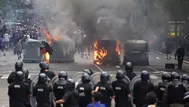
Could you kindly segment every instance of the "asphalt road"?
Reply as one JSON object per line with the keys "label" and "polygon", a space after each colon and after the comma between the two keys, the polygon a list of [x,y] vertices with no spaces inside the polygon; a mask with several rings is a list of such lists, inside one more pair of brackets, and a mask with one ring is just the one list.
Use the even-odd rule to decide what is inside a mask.
{"label": "asphalt road", "polygon": [[[118,69],[123,69],[118,67],[120,67],[119,65],[115,66],[97,66],[92,64],[92,57],[84,59],[80,58],[80,55],[76,54],[75,57],[75,63],[61,64],[63,63],[51,64],[50,65],[51,70],[55,72],[56,74],[60,71],[63,70],[68,72],[69,76],[70,76],[77,72],[81,71],[85,68],[89,68],[96,72],[105,71],[109,72],[111,74],[115,74]],[[9,74],[14,68],[14,64],[17,60],[17,57],[12,55],[11,51],[10,53],[9,51],[6,56],[0,56],[0,107],[8,107],[8,103],[7,88],[8,87],[7,80]],[[149,54],[150,66],[136,66],[135,65],[134,70],[139,75],[142,70],[146,70],[150,72],[151,74],[151,78],[156,82],[160,80],[161,72],[161,71],[165,71],[165,63],[175,63],[176,65],[176,61],[172,59],[173,60],[167,60],[165,56],[155,53],[151,53]],[[28,64],[24,64],[24,67],[29,69],[30,73],[30,77],[33,78],[39,73],[39,64],[35,63],[26,63]],[[184,73],[189,73],[189,65],[185,64],[183,66],[183,71],[179,71],[177,72]]]}

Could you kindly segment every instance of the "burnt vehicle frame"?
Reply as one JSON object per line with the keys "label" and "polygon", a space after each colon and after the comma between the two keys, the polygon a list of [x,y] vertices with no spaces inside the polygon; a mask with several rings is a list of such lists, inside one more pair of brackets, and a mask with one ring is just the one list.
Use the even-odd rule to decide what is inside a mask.
{"label": "burnt vehicle frame", "polygon": [[109,64],[114,65],[119,65],[121,63],[120,58],[120,42],[115,40],[98,40],[94,42],[94,48],[93,46],[94,54],[94,59],[93,63],[96,64],[101,65],[105,65]]}

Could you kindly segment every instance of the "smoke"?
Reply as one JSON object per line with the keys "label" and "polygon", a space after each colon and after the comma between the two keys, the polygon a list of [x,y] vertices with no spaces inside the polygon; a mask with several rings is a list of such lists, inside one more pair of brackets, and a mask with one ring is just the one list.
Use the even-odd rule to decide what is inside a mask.
{"label": "smoke", "polygon": [[129,24],[129,20],[127,20],[128,17],[133,10],[134,10],[135,4],[132,0],[36,0],[34,3],[34,9],[38,16],[42,17],[45,22],[47,25],[52,35],[66,36],[67,39],[71,40],[76,43],[82,43],[81,38],[86,34],[87,41],[90,42],[94,41],[96,39],[120,39],[124,35],[124,31],[128,29]]}

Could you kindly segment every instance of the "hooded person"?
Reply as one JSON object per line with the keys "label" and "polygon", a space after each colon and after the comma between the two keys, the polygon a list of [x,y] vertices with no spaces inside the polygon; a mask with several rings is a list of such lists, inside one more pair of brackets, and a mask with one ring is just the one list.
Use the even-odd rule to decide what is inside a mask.
{"label": "hooded person", "polygon": [[79,93],[75,88],[75,84],[74,80],[71,80],[70,78],[69,83],[67,86],[67,89],[70,90],[66,92],[62,99],[58,100],[57,99],[55,103],[58,104],[63,104],[64,107],[79,107],[78,100],[79,102]]}

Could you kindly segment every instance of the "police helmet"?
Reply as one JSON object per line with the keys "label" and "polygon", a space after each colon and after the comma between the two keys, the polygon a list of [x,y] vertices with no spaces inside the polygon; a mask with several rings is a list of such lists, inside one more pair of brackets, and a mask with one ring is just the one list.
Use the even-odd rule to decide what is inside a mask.
{"label": "police helmet", "polygon": [[94,72],[90,69],[84,69],[83,72],[88,73],[90,75],[94,74],[92,73]]}
{"label": "police helmet", "polygon": [[144,70],[143,72],[142,70],[141,76],[141,80],[146,81],[148,81],[150,79],[149,72]]}
{"label": "police helmet", "polygon": [[124,72],[122,70],[118,70],[116,74],[116,79],[118,80],[122,80],[124,77]]}
{"label": "police helmet", "polygon": [[39,65],[39,66],[42,70],[49,69],[49,64],[45,62],[41,62]]}
{"label": "police helmet", "polygon": [[129,72],[132,72],[133,70],[133,66],[131,62],[127,62],[125,66],[125,70]]}
{"label": "police helmet", "polygon": [[183,74],[181,78],[181,81],[188,81],[189,83],[189,76],[187,74]]}
{"label": "police helmet", "polygon": [[91,79],[89,74],[88,73],[84,73],[82,76],[82,82],[90,82]]}
{"label": "police helmet", "polygon": [[171,80],[175,80],[176,79],[180,80],[180,75],[176,72],[172,72],[171,75]]}
{"label": "police helmet", "polygon": [[46,84],[45,83],[47,82],[48,78],[46,74],[44,73],[40,73],[38,79],[38,83]]}
{"label": "police helmet", "polygon": [[24,79],[24,73],[21,71],[17,71],[15,75],[15,79],[18,81],[23,81]]}
{"label": "police helmet", "polygon": [[15,67],[16,71],[22,71],[23,66],[23,62],[19,62],[21,61],[15,63]]}
{"label": "police helmet", "polygon": [[68,76],[66,71],[60,71],[58,75],[59,80],[60,79],[62,78],[66,80],[67,80],[67,78]]}
{"label": "police helmet", "polygon": [[73,79],[69,79],[69,82],[67,86],[68,90],[72,90],[75,89],[75,81]]}
{"label": "police helmet", "polygon": [[170,81],[171,80],[171,76],[170,73],[166,72],[165,71],[162,75],[162,80],[164,81],[165,80]]}
{"label": "police helmet", "polygon": [[107,82],[109,79],[109,74],[106,72],[102,72],[100,76],[100,81],[103,82]]}

